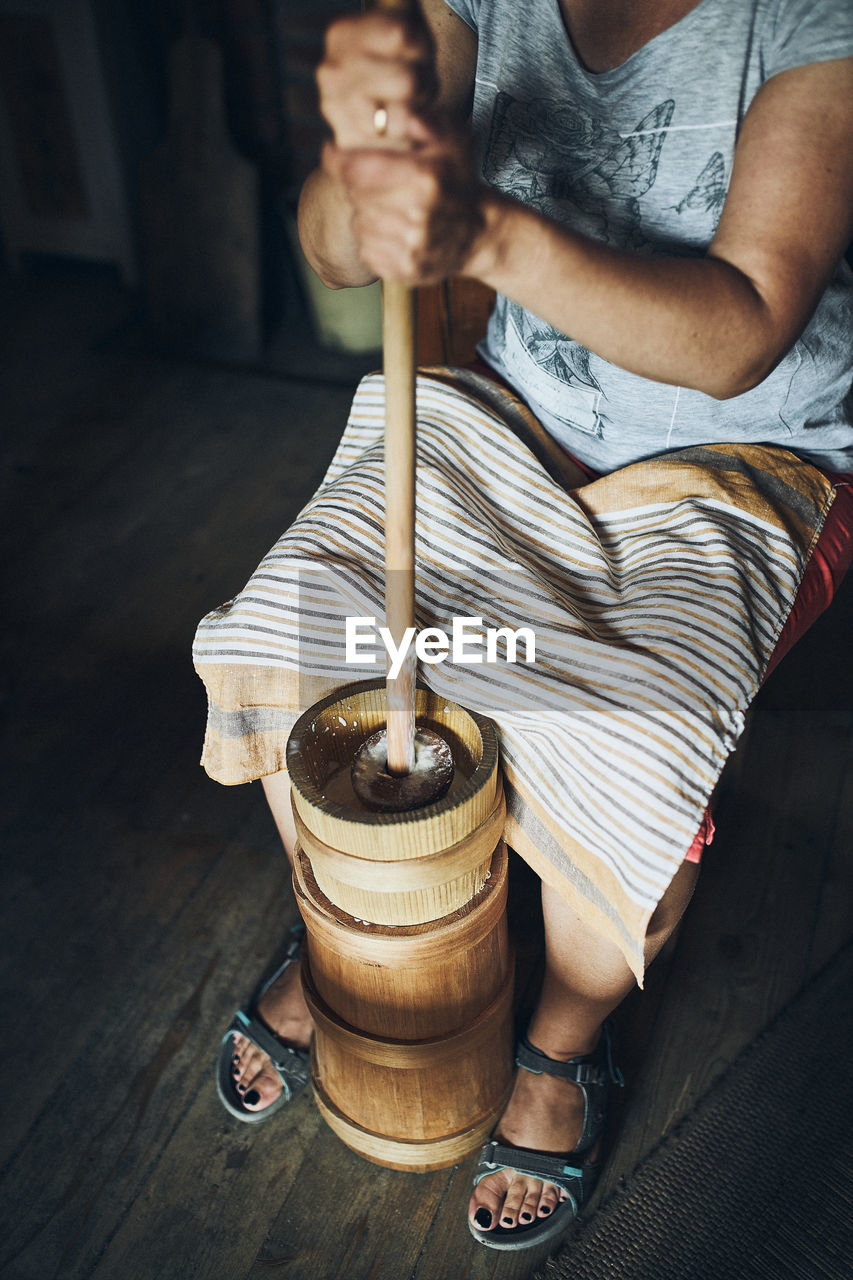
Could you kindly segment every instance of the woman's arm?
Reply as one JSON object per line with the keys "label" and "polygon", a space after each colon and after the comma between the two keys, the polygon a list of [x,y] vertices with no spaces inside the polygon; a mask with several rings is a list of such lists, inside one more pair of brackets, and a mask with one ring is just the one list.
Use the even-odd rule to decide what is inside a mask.
{"label": "woman's arm", "polygon": [[[308,258],[330,286],[364,283],[380,275],[418,285],[458,274],[476,277],[526,307],[603,358],[642,376],[728,398],[755,386],[773,369],[804,329],[853,232],[853,58],[813,64],[774,75],[757,94],[746,115],[736,150],[732,177],[717,231],[704,259],[640,256],[590,240],[477,182],[460,122],[469,110],[476,55],[475,35],[439,0],[425,0],[441,82],[439,111],[428,109],[430,50],[420,37],[377,15],[334,25],[320,81],[324,109],[336,135],[304,196],[299,218]],[[390,103],[388,137],[377,141],[372,125],[376,102]]]}
{"label": "woman's arm", "polygon": [[479,277],[606,359],[641,376],[697,389],[720,399],[735,395],[759,383],[785,354],[803,330],[853,234],[853,60],[847,59],[788,70],[765,83],[749,108],[737,147],[731,182],[717,231],[704,259],[642,257],[593,242],[489,191],[481,198],[486,227],[459,271]]}

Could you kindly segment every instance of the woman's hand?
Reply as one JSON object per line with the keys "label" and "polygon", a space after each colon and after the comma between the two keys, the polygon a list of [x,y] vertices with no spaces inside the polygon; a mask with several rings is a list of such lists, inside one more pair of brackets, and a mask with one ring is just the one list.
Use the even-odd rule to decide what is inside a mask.
{"label": "woman's hand", "polygon": [[[421,23],[409,22],[380,13],[338,19],[327,29],[324,57],[316,72],[322,113],[332,130],[335,146],[345,149],[375,148],[407,150],[412,144],[412,131],[418,116],[432,104],[436,89],[432,41],[427,27]],[[386,112],[381,135],[377,131],[377,108]]]}
{"label": "woman's hand", "polygon": [[468,147],[452,130],[441,130],[417,120],[410,125],[411,149],[404,152],[378,148],[349,150],[328,144],[323,155],[323,167],[343,184],[352,208],[351,226],[363,263],[379,277],[399,280],[413,286],[435,282],[461,272],[483,224],[479,204],[480,188],[474,177]]}
{"label": "woman's hand", "polygon": [[328,29],[325,58],[318,71],[321,107],[335,138],[324,149],[321,168],[344,189],[350,208],[350,227],[362,264],[375,275],[418,285],[459,273],[483,224],[479,207],[480,187],[475,177],[468,144],[433,107],[435,88],[432,46],[427,29],[376,13],[366,17],[341,20]]}

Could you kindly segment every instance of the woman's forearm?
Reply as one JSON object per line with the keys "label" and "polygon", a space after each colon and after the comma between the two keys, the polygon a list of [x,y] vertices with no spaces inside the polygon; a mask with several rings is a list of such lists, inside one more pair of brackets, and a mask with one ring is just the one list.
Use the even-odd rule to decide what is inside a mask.
{"label": "woman's forearm", "polygon": [[362,263],[352,229],[352,210],[344,186],[324,169],[319,168],[310,174],[303,186],[298,207],[298,229],[301,246],[311,266],[324,284],[333,289],[366,285],[376,278]]}
{"label": "woman's forearm", "polygon": [[711,255],[702,259],[647,257],[620,250],[583,237],[490,190],[483,197],[485,228],[463,270],[485,282],[605,359],[647,379],[694,388],[720,399],[735,395],[761,382],[797,335],[784,333],[754,283],[733,264]]}
{"label": "woman's forearm", "polygon": [[[775,334],[767,306],[747,276],[721,259],[648,258],[606,246],[581,236],[496,193],[487,192],[482,201],[486,227],[464,269],[614,364],[652,380],[690,387],[719,398],[735,395],[758,383],[784,353],[787,344]],[[318,169],[308,177],[300,197],[298,219],[300,240],[307,259],[323,283],[334,289],[370,284],[376,276],[362,263],[351,223],[352,211],[344,186],[325,170]]]}

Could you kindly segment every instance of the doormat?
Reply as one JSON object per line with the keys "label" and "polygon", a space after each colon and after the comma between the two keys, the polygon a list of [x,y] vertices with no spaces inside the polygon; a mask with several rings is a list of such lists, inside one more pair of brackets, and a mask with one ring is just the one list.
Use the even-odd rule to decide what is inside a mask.
{"label": "doormat", "polygon": [[853,944],[843,948],[737,1059],[694,1108],[635,1169],[586,1224],[580,1224],[539,1274],[539,1280],[764,1280],[851,1280],[853,1267]]}

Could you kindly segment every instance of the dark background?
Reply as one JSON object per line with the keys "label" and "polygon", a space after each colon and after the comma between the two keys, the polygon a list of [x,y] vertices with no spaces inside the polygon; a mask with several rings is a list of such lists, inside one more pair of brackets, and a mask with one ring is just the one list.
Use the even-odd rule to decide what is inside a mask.
{"label": "dark background", "polygon": [[303,361],[287,348],[315,336],[289,226],[302,182],[316,161],[325,132],[313,78],[329,18],[358,6],[343,0],[68,0],[64,3],[4,1],[0,8],[0,231],[7,270],[13,273],[71,263],[111,264],[138,304],[136,317],[147,340],[180,354],[264,364],[275,369],[304,371]]}

